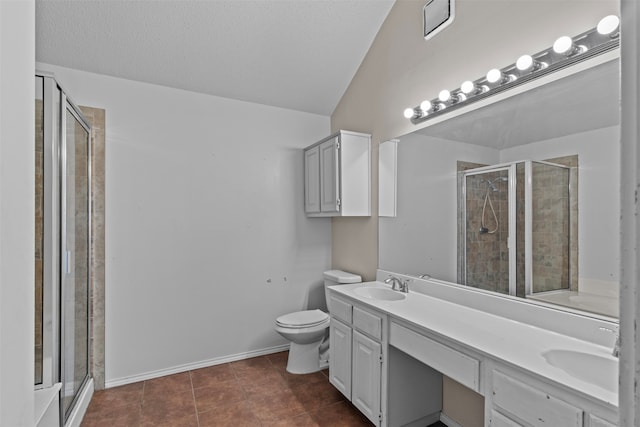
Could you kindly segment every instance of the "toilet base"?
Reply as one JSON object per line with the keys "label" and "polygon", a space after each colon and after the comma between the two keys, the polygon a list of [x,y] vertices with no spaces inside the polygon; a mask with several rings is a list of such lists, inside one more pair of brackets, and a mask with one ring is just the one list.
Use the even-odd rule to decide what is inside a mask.
{"label": "toilet base", "polygon": [[306,344],[291,343],[289,352],[286,370],[290,373],[295,374],[308,374],[321,370],[320,361],[319,349],[322,339],[317,341],[317,342]]}

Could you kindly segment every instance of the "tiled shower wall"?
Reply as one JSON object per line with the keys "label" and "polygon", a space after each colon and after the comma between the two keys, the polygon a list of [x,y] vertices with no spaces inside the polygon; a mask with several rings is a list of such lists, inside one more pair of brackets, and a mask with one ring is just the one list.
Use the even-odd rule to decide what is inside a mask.
{"label": "tiled shower wall", "polygon": [[89,314],[90,318],[90,367],[94,382],[94,387],[98,390],[105,389],[105,120],[105,110],[91,107],[80,107],[85,118],[91,126],[91,194],[92,198],[91,227],[91,243],[90,254],[91,266],[90,277],[91,289]]}
{"label": "tiled shower wall", "polygon": [[35,282],[35,383],[38,384],[42,382],[43,337],[42,335],[43,319],[42,315],[43,311],[43,249],[44,191],[44,174],[43,101],[36,99],[35,104],[35,208]]}

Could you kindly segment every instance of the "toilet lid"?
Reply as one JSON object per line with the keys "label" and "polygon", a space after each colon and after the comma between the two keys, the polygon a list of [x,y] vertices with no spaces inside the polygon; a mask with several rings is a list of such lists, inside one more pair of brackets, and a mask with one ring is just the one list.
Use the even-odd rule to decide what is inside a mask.
{"label": "toilet lid", "polygon": [[280,326],[294,328],[312,327],[327,321],[329,318],[329,315],[320,310],[317,309],[313,310],[308,310],[291,313],[281,316],[276,319],[276,324]]}

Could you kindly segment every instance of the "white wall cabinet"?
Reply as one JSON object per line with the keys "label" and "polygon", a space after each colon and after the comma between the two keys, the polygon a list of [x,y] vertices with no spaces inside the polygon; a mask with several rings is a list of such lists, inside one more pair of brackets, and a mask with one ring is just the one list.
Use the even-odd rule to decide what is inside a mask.
{"label": "white wall cabinet", "polygon": [[308,216],[371,216],[371,140],[370,135],[346,131],[340,131],[304,149],[305,189],[305,211]]}
{"label": "white wall cabinet", "polygon": [[305,211],[308,213],[320,212],[320,173],[319,146],[316,146],[304,151],[305,189]]}

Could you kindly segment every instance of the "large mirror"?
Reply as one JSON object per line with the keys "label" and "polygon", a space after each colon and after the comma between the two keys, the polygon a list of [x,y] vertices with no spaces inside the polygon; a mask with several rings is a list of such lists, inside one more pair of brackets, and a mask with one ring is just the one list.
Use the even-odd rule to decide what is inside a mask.
{"label": "large mirror", "polygon": [[380,210],[391,214],[379,218],[379,268],[412,275],[427,274],[435,278],[513,296],[611,317],[618,317],[620,215],[619,60],[614,57],[516,95],[452,117],[397,138],[397,152],[381,144],[381,188],[388,188],[389,175],[382,170],[391,152],[396,158],[396,197],[384,197],[385,203],[396,203],[392,208]]}

